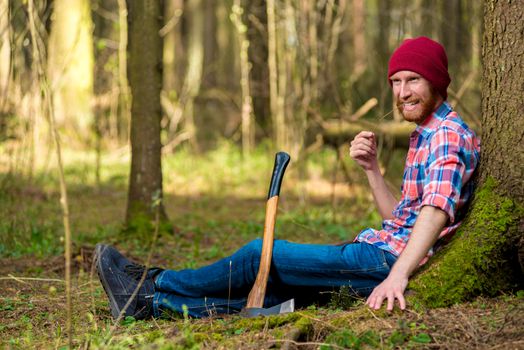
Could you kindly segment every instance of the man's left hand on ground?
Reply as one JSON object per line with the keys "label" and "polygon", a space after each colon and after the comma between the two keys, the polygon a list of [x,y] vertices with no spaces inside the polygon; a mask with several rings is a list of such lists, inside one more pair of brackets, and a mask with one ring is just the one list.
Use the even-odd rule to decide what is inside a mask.
{"label": "man's left hand on ground", "polygon": [[394,276],[390,274],[382,283],[375,287],[371,295],[367,298],[366,305],[375,310],[380,308],[385,300],[387,300],[387,310],[392,312],[395,300],[398,300],[401,311],[404,310],[406,306],[406,302],[404,296],[404,292],[408,283],[408,277]]}

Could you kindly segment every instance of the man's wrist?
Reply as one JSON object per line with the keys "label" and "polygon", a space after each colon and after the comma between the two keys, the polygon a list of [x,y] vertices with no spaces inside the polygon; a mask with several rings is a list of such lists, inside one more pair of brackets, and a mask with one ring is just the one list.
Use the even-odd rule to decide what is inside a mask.
{"label": "man's wrist", "polygon": [[398,279],[409,279],[411,272],[409,268],[399,265],[397,260],[397,262],[392,268],[390,272],[388,277],[392,277]]}
{"label": "man's wrist", "polygon": [[370,169],[366,169],[365,172],[365,173],[369,179],[370,178],[381,177],[382,175],[382,174],[378,165],[378,164],[370,166]]}

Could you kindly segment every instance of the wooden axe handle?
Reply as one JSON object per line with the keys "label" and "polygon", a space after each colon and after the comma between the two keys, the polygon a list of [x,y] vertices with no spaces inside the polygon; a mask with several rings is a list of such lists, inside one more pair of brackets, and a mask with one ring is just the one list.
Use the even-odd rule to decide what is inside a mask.
{"label": "wooden axe handle", "polygon": [[276,154],[274,167],[268,195],[268,199],[266,205],[266,212],[261,256],[259,268],[255,282],[249,294],[246,307],[251,308],[255,307],[259,308],[263,307],[264,300],[271,262],[274,236],[274,230],[278,205],[279,195],[281,184],[285,170],[290,160],[290,156],[284,152],[280,152]]}

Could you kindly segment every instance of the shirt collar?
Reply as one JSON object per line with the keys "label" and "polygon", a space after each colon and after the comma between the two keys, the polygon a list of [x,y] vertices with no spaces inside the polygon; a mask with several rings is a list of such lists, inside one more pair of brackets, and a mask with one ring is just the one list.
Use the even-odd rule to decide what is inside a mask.
{"label": "shirt collar", "polygon": [[426,137],[430,135],[435,132],[439,125],[452,110],[451,106],[447,102],[443,102],[435,111],[420,124],[416,128],[414,132]]}

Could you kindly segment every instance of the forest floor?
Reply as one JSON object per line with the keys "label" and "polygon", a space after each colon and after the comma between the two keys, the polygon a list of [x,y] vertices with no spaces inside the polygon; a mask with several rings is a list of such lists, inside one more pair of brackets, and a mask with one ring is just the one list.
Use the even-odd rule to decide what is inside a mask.
{"label": "forest floor", "polygon": [[[199,320],[180,317],[141,321],[128,318],[114,326],[103,290],[91,267],[93,248],[97,242],[111,243],[137,262],[144,262],[149,250],[148,239],[123,234],[121,229],[125,213],[128,164],[128,155],[106,155],[103,159],[99,183],[95,179],[92,156],[65,158],[74,246],[73,287],[73,336],[75,348],[216,349],[373,349],[524,349],[524,293],[488,298],[479,298],[463,304],[441,309],[395,311],[391,313],[370,310],[358,298],[350,302],[336,295],[328,305],[314,305],[290,314],[265,318],[245,319],[238,316],[215,317]],[[6,171],[0,180],[0,348],[65,348],[67,344],[62,221],[56,175],[49,169],[36,172],[32,179]],[[174,234],[163,234],[153,248],[152,265],[177,269],[197,267],[226,256],[242,245],[262,235],[266,193],[273,161],[263,150],[242,161],[239,151],[223,144],[217,151],[196,157],[183,152],[164,158],[164,202],[168,216],[175,227]],[[350,239],[364,227],[378,227],[380,221],[362,175],[350,162],[346,163],[350,176],[349,183],[340,172],[334,177],[335,156],[325,150],[308,161],[307,181],[299,182],[296,168],[292,163],[284,181],[276,231],[278,238],[307,243],[335,243]],[[389,175],[394,185],[398,187],[399,167],[394,163]]]}

